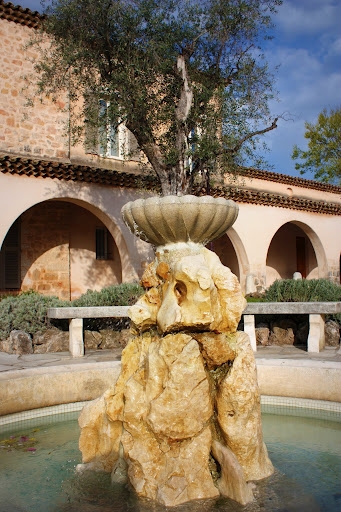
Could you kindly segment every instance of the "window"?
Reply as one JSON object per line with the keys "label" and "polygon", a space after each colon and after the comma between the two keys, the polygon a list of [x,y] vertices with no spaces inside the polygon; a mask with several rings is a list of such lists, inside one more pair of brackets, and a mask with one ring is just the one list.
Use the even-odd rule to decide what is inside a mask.
{"label": "window", "polygon": [[[107,158],[124,159],[128,158],[131,160],[139,161],[141,156],[139,151],[137,142],[133,134],[127,129],[123,123],[111,123],[109,117],[113,119],[115,115],[109,116],[110,110],[114,110],[110,105],[110,101],[103,99],[99,100],[97,95],[88,91],[84,96],[85,105],[84,109],[85,121],[85,139],[84,144],[86,153],[96,155]],[[97,128],[100,124],[101,128]]]}
{"label": "window", "polygon": [[100,227],[96,228],[96,260],[107,260],[112,259],[109,248],[110,243],[110,235],[107,229],[103,227]]}
{"label": "window", "polygon": [[193,128],[190,132],[187,139],[187,143],[188,155],[186,159],[185,164],[189,171],[191,173],[194,169],[194,155],[198,152],[199,146],[199,140],[202,133],[202,130],[199,128]]}
{"label": "window", "polygon": [[99,114],[102,126],[99,132],[99,155],[106,157],[124,158],[128,151],[128,140],[127,131],[124,125],[118,123],[115,125],[110,122],[108,113],[111,103],[101,99],[99,103]]}

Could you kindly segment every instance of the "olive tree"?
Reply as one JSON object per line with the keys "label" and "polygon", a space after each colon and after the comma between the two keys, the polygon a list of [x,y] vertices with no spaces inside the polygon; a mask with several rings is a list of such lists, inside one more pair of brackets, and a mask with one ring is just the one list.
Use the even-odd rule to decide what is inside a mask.
{"label": "olive tree", "polygon": [[[149,165],[158,177],[163,194],[179,195],[190,192],[195,184],[208,183],[211,177],[234,169],[248,161],[258,166],[264,163],[256,150],[262,134],[276,128],[278,118],[270,116],[268,100],[273,97],[273,77],[263,56],[262,45],[270,35],[272,19],[280,0],[54,0],[46,10],[41,32],[41,56],[35,67],[39,77],[39,94],[58,95],[63,89],[69,93],[71,105],[78,105],[72,112],[70,130],[74,141],[85,140],[91,134],[95,143],[109,121],[115,128],[122,122],[134,136]],[[98,107],[99,102],[104,99],[106,103],[105,116]]]}

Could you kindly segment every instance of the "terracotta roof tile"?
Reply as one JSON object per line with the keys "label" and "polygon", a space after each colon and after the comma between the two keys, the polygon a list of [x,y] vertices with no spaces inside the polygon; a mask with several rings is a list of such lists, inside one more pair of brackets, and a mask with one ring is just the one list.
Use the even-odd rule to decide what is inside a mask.
{"label": "terracotta roof tile", "polygon": [[[153,190],[159,193],[160,189],[157,179],[151,175],[141,175],[134,173],[130,173],[59,162],[53,162],[1,154],[0,159],[0,172],[7,174],[72,181],[92,183],[115,187],[135,188]],[[271,206],[289,209],[309,211],[324,214],[341,216],[341,204],[324,201],[318,201],[300,197],[296,195],[291,197],[287,195],[235,187],[214,187],[210,193],[216,197],[221,196],[232,199],[239,203],[245,203]],[[280,179],[272,180],[287,183],[284,179],[291,180],[290,176],[279,175]],[[328,186],[328,191],[341,192],[341,187]],[[275,173],[265,173],[268,178],[263,178],[263,172],[257,176],[261,179],[270,179],[269,174],[277,178]],[[196,195],[204,195],[207,191],[200,189],[195,190]],[[315,185],[317,189],[322,184],[301,180]]]}
{"label": "terracotta roof tile", "polygon": [[318,190],[329,192],[332,192],[340,194],[341,192],[341,187],[333,184],[319,182],[302,178],[295,177],[274,172],[267,171],[250,168],[244,168],[243,173],[247,177],[265,180],[289,185]]}
{"label": "terracotta roof tile", "polygon": [[2,0],[0,0],[0,19],[4,19],[10,21],[32,28],[38,28],[43,17],[40,13],[36,11],[32,11],[28,8],[24,8],[19,5],[15,5],[9,2],[5,2]]}
{"label": "terracotta roof tile", "polygon": [[326,201],[318,201],[296,196],[290,197],[286,195],[276,194],[267,192],[244,190],[231,188],[230,190],[226,190],[225,197],[232,199],[239,203],[245,203],[279,207],[288,209],[308,211],[317,213],[341,216],[341,204],[338,204]]}
{"label": "terracotta roof tile", "polygon": [[139,188],[157,189],[157,181],[153,176],[122,172],[87,166],[77,165],[59,162],[53,162],[42,160],[36,160],[28,158],[5,155],[0,155],[0,171],[4,173],[9,173],[15,175],[20,175],[63,180],[68,181],[72,181],[93,183],[116,187]]}

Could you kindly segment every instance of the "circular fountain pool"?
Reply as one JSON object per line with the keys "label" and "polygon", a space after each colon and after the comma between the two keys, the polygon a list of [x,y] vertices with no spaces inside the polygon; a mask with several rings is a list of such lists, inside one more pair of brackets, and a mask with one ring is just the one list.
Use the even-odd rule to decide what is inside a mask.
{"label": "circular fountain pool", "polygon": [[[78,446],[79,428],[76,420],[79,413],[75,412],[26,421],[19,429],[15,424],[2,427],[1,439],[0,478],[0,512],[117,512],[158,511],[165,510],[160,506],[138,500],[125,486],[111,486],[109,474],[89,472],[77,474],[74,467],[81,461]],[[228,499],[190,503],[174,509],[183,512],[206,512],[210,511],[233,512],[258,512],[287,511],[312,512],[316,511],[337,512],[341,507],[340,479],[341,475],[341,424],[336,417],[331,420],[276,414],[276,409],[262,415],[264,436],[276,473],[270,478],[257,484],[255,491],[256,501],[245,508]]]}

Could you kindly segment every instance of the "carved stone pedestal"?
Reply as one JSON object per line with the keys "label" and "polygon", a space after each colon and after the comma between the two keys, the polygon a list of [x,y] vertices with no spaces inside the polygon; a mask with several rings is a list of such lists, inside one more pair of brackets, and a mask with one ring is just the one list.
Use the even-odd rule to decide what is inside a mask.
{"label": "carved stone pedestal", "polygon": [[81,427],[80,446],[85,464],[90,468],[111,471],[113,480],[121,482],[128,479],[138,495],[169,506],[174,506],[191,500],[213,498],[223,495],[245,504],[254,499],[250,481],[265,478],[274,472],[262,438],[260,403],[254,356],[247,334],[236,331],[245,303],[237,278],[220,261],[217,255],[200,244],[188,239],[159,246],[156,250],[155,260],[147,267],[142,278],[145,294],[130,310],[132,325],[132,338],[122,353],[122,369],[118,382],[100,398],[83,408],[79,421]]}

